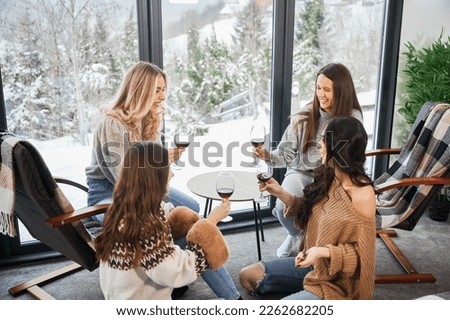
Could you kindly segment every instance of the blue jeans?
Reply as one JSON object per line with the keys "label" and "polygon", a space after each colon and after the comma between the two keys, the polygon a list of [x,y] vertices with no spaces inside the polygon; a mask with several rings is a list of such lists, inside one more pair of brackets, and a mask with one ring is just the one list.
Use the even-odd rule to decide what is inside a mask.
{"label": "blue jeans", "polygon": [[[282,182],[281,186],[288,192],[298,197],[303,197],[303,190],[305,186],[313,182],[313,177],[312,173],[289,170],[286,174]],[[274,207],[272,213],[279,221],[286,230],[290,236],[297,236],[301,233],[295,226],[293,217],[284,218],[284,209],[285,205],[281,200],[277,199]]]}
{"label": "blue jeans", "polygon": [[261,261],[264,268],[264,277],[257,285],[257,289],[253,294],[283,293],[287,293],[291,294],[283,299],[290,300],[304,299],[313,300],[320,299],[319,297],[303,289],[303,281],[305,277],[314,268],[310,267],[304,268],[299,268],[294,265],[295,257],[287,257],[289,258],[276,259],[264,261]]}
{"label": "blue jeans", "polygon": [[[225,268],[223,266],[216,270],[209,269],[202,274],[202,278],[219,298],[228,300],[238,299],[240,295],[231,277]],[[109,203],[112,201],[113,185],[106,179],[102,180],[92,179],[88,179],[87,182],[89,188],[88,195],[88,206],[105,203]],[[169,194],[166,199],[171,202],[175,206],[183,205],[190,208],[196,212],[199,212],[200,208],[198,203],[192,198],[175,189],[170,188]],[[186,248],[186,242],[185,238],[181,238],[174,241],[182,248]],[[95,221],[103,222],[104,214],[100,214],[92,217]]]}
{"label": "blue jeans", "polygon": [[[106,179],[93,179],[87,178],[88,190],[88,198],[87,202],[89,206],[113,202],[112,201],[112,197],[114,186]],[[180,191],[174,188],[170,187],[168,196],[164,200],[167,202],[171,202],[175,207],[180,206],[184,206],[188,207],[196,212],[200,212],[200,206],[196,200]],[[100,214],[92,217],[96,221],[102,222],[105,214]]]}
{"label": "blue jeans", "polygon": [[[209,269],[203,273],[201,276],[205,282],[212,290],[216,294],[218,298],[226,300],[235,300],[239,298],[240,294],[227,270],[223,266],[218,269]],[[175,239],[175,243],[182,248],[186,248],[186,238]]]}

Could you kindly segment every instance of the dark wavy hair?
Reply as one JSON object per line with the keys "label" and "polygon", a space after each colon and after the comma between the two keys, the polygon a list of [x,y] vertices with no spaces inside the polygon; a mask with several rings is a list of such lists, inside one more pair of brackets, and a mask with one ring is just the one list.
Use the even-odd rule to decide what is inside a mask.
{"label": "dark wavy hair", "polygon": [[313,183],[305,187],[304,192],[304,196],[300,200],[299,209],[296,217],[294,217],[297,226],[302,229],[306,229],[309,218],[312,213],[313,207],[324,199],[328,199],[328,193],[335,178],[338,170],[343,174],[348,175],[354,185],[359,186],[373,185],[372,181],[365,171],[364,164],[366,160],[365,152],[368,138],[362,123],[358,120],[352,117],[335,117],[330,122],[325,130],[322,138],[326,149],[326,158],[323,164],[315,169],[315,175]]}

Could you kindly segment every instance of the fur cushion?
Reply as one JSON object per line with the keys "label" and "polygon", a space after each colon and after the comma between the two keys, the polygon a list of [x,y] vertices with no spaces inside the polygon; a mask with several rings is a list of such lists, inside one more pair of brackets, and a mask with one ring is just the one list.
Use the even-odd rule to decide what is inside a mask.
{"label": "fur cushion", "polygon": [[188,233],[186,239],[189,242],[199,244],[205,254],[207,262],[212,269],[217,269],[223,265],[228,258],[229,254],[229,249],[225,240],[222,234],[216,225],[206,219],[202,219],[197,221]]}
{"label": "fur cushion", "polygon": [[194,211],[187,207],[183,206],[179,206],[170,211],[167,217],[167,221],[171,229],[173,239],[177,239],[186,236],[188,232],[196,222],[200,219],[198,214]]}

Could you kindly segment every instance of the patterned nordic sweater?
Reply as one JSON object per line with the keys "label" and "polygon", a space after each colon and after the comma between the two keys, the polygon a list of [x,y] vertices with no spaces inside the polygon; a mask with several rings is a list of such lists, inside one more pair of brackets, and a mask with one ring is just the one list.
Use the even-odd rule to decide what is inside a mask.
{"label": "patterned nordic sweater", "polygon": [[[312,214],[309,219],[305,235],[305,249],[313,247],[329,247],[331,257],[326,259],[319,259],[314,265],[314,270],[307,274],[303,283],[303,288],[326,300],[335,299],[373,299],[375,272],[375,241],[376,237],[375,220],[375,213],[370,218],[357,212],[351,200],[341,185],[335,180],[329,192],[329,198],[314,206]],[[294,205],[288,208],[286,214],[292,216],[298,206],[298,197]]]}
{"label": "patterned nordic sweater", "polygon": [[[187,208],[179,206],[171,211],[167,218],[167,222],[171,229],[171,233],[159,239],[151,238],[140,241],[143,249],[143,256],[140,261],[140,266],[136,268],[132,267],[133,256],[125,255],[124,248],[126,244],[116,244],[108,260],[100,262],[99,274],[100,280],[100,286],[106,300],[170,300],[173,288],[180,287],[194,282],[198,276],[209,268],[216,269],[225,263],[229,255],[229,249],[220,231],[215,224],[206,219],[199,219],[199,215]],[[173,243],[172,239],[186,236],[187,248],[183,249]]]}

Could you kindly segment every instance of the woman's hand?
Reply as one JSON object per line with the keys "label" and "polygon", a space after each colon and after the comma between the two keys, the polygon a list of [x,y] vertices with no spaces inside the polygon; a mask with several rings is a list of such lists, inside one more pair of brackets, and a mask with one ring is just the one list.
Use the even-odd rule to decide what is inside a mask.
{"label": "woman's hand", "polygon": [[330,252],[328,248],[324,247],[313,247],[306,250],[308,251],[303,251],[299,252],[295,259],[295,266],[298,267],[307,267],[312,265],[320,258],[329,258],[330,256]]}
{"label": "woman's hand", "polygon": [[227,198],[227,200],[225,200],[219,205],[212,210],[206,219],[210,220],[213,223],[217,225],[217,223],[228,216],[230,209],[230,202]]}
{"label": "woman's hand", "polygon": [[169,163],[173,163],[174,162],[181,157],[181,154],[187,149],[185,148],[169,148],[168,151],[169,159]]}
{"label": "woman's hand", "polygon": [[267,191],[267,192],[281,200],[286,206],[292,206],[295,200],[295,196],[288,192],[273,178],[271,178],[271,179],[264,183],[259,182],[259,188],[260,192],[262,192]]}
{"label": "woman's hand", "polygon": [[253,148],[253,152],[255,156],[264,161],[270,160],[270,151],[265,148],[261,146],[256,147],[258,148]]}
{"label": "woman's hand", "polygon": [[270,178],[267,182],[263,183],[264,182],[259,182],[259,190],[262,192],[266,191],[272,195],[276,197],[278,197],[284,190],[280,185],[274,178]]}

